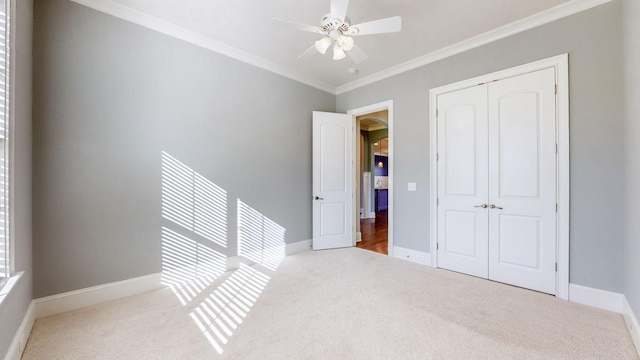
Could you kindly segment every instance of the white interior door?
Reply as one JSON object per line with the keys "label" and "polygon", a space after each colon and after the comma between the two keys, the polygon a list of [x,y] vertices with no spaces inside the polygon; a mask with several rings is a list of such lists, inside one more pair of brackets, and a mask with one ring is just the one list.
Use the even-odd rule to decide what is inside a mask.
{"label": "white interior door", "polygon": [[488,84],[489,123],[489,278],[495,280],[555,295],[556,231],[556,130],[555,71],[551,68]]}
{"label": "white interior door", "polygon": [[555,70],[550,68],[437,96],[437,182],[437,263],[439,267],[552,294],[556,293],[557,195]]}
{"label": "white interior door", "polygon": [[438,96],[438,120],[438,239],[437,254],[439,267],[481,277],[488,278],[488,210],[487,206],[488,192],[488,129],[486,84]]}
{"label": "white interior door", "polygon": [[354,245],[354,217],[353,176],[354,172],[353,155],[353,127],[354,123],[352,115],[321,112],[313,111],[313,118],[313,215],[313,249],[317,250],[333,248],[350,247]]}

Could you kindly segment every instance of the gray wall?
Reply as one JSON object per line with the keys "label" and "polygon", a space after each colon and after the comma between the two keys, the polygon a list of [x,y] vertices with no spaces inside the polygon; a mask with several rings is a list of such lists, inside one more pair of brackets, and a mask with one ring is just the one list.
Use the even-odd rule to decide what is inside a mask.
{"label": "gray wall", "polygon": [[640,208],[637,204],[640,204],[640,70],[638,66],[640,62],[640,46],[638,46],[640,37],[640,2],[636,0],[624,0],[623,7],[623,12],[625,56],[625,98],[626,170],[626,208],[625,265],[625,295],[636,316],[640,316]]}
{"label": "gray wall", "polygon": [[[337,101],[337,110],[341,112],[389,99],[394,99],[394,241],[397,246],[429,252],[429,105],[429,89],[477,76],[565,53],[570,53],[571,173],[570,282],[578,284],[618,292],[623,292],[623,188],[624,160],[622,98],[622,62],[621,5],[616,1],[463,53],[340,95]],[[406,191],[408,182],[417,182],[419,191],[410,193]]]}
{"label": "gray wall", "polygon": [[[35,50],[34,245],[35,276],[34,293],[38,297],[160,271],[161,195],[161,151],[169,153],[227,191],[229,200],[228,255],[235,254],[235,200],[239,198],[285,228],[287,243],[310,238],[310,115],[312,110],[335,111],[337,102],[334,96],[63,0],[40,0],[36,2]],[[622,101],[622,34],[620,1],[614,2],[338,96],[338,112],[394,98],[395,245],[428,252],[428,205],[428,90],[438,86],[567,52],[570,56],[571,108],[571,282],[617,292],[623,291],[623,189],[624,159]],[[406,182],[418,182],[418,192],[407,193]]]}
{"label": "gray wall", "polygon": [[16,44],[14,48],[15,80],[15,105],[14,109],[15,121],[12,129],[14,142],[13,195],[13,237],[15,260],[15,271],[24,273],[17,284],[8,295],[0,307],[0,358],[4,358],[13,339],[24,317],[32,299],[32,234],[31,209],[32,199],[31,192],[32,147],[31,96],[32,64],[31,60],[32,48],[33,2],[28,0],[19,0],[17,4],[17,12],[13,19],[16,23]]}
{"label": "gray wall", "polygon": [[[20,0],[18,4],[18,28],[15,145],[15,267],[25,275],[0,307],[0,357],[5,354],[32,298],[32,278],[36,298],[160,271],[161,206],[161,151],[166,151],[227,191],[229,202],[228,255],[233,255],[235,244],[235,199],[239,198],[286,228],[287,243],[310,238],[311,110],[336,110],[335,97],[258,69],[62,0],[36,0],[34,123],[34,252],[31,239],[31,171],[32,167],[31,86],[31,58],[32,2]],[[640,80],[638,38],[640,34],[640,2],[624,0],[625,66],[625,117],[623,122],[622,27],[620,2],[603,6],[338,96],[337,107],[340,112],[384,100],[395,99],[396,245],[428,252],[428,89],[565,52],[571,53],[571,282],[613,291],[624,292],[636,313],[640,313],[640,225],[637,205],[640,201],[640,103]],[[419,182],[418,193],[406,193],[405,182]],[[623,193],[626,197],[626,222],[622,218]]]}
{"label": "gray wall", "polygon": [[241,200],[286,229],[285,241],[289,243],[311,239],[311,115],[313,110],[335,111],[335,96],[271,73],[64,0],[38,0],[35,7],[34,102],[34,296],[39,297],[159,272],[161,268],[161,228],[168,225],[161,215],[161,153],[165,151],[227,192],[227,249],[214,248],[228,256],[236,254],[236,200]]}
{"label": "gray wall", "polygon": [[370,131],[369,134],[369,140],[370,144],[372,144],[380,140],[388,137],[388,129],[382,129],[380,130]]}

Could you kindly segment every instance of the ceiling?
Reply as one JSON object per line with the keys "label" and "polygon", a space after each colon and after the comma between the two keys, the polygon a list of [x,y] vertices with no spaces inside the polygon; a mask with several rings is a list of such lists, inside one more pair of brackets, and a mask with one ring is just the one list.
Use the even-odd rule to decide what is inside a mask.
{"label": "ceiling", "polygon": [[[293,30],[271,22],[274,17],[317,26],[323,15],[329,12],[329,0],[180,0],[103,0],[99,2],[88,0],[72,0],[96,8],[118,7],[118,12],[128,11],[174,28],[179,28],[190,34],[222,44],[231,52],[263,67],[334,93],[340,93],[339,89],[416,59],[441,50],[476,36],[533,16],[538,13],[558,13],[558,9],[577,2],[585,3],[589,1],[581,0],[350,0],[347,15],[353,24],[399,15],[402,19],[402,29],[401,33],[372,35],[355,38],[356,44],[370,56],[367,60],[357,65],[348,58],[337,61],[332,60],[330,51],[325,55],[312,53],[300,59],[296,58],[320,38],[317,34]],[[349,72],[353,68],[358,69],[356,74]]]}
{"label": "ceiling", "polygon": [[388,110],[384,110],[355,117],[360,124],[360,129],[364,131],[374,131],[388,128]]}

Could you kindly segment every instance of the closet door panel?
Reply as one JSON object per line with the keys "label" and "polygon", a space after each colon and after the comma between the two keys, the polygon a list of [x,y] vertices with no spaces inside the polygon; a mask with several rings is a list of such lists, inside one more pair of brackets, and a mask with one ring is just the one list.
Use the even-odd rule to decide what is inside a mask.
{"label": "closet door panel", "polygon": [[481,204],[486,204],[488,187],[487,102],[486,86],[482,85],[438,96],[438,224],[438,266],[447,269],[485,278],[488,276],[488,209]]}
{"label": "closet door panel", "polygon": [[554,69],[548,69],[491,83],[488,87],[489,141],[489,278],[498,281],[548,293],[555,294],[556,229],[556,133],[555,74]]}

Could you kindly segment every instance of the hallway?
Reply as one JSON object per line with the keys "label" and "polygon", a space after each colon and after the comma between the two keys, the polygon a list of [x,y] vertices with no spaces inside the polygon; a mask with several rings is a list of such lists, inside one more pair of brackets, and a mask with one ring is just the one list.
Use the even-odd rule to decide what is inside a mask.
{"label": "hallway", "polygon": [[388,216],[387,211],[376,212],[376,219],[367,219],[361,220],[361,227],[362,241],[358,242],[356,246],[363,249],[369,250],[387,255],[388,253]]}

